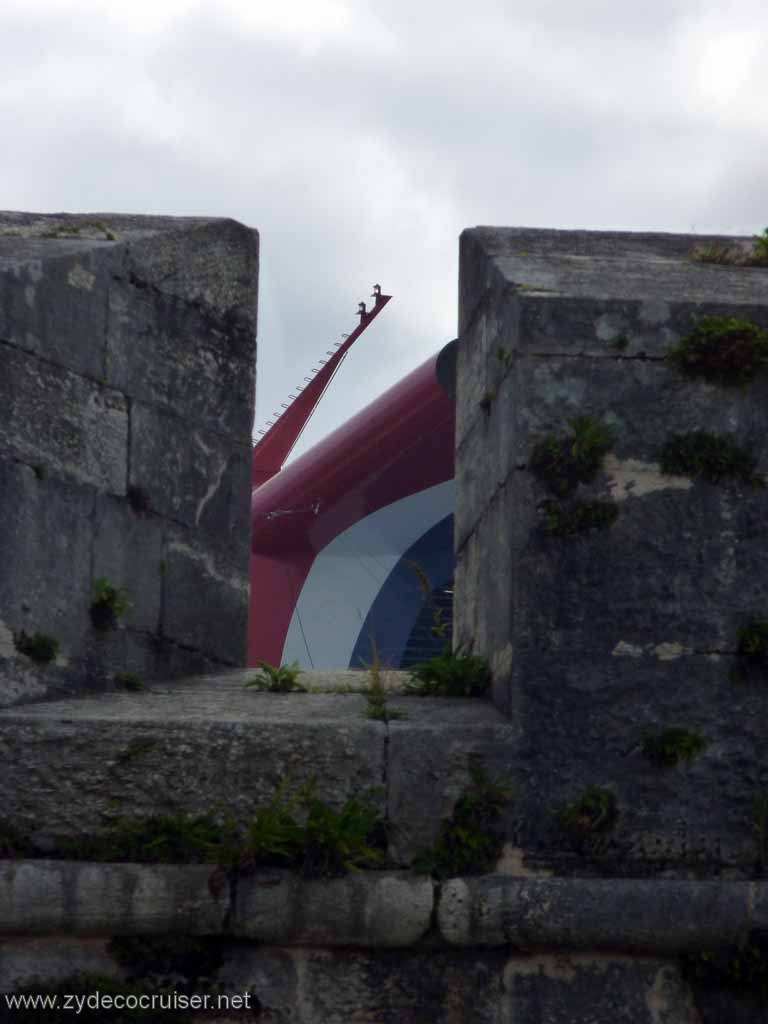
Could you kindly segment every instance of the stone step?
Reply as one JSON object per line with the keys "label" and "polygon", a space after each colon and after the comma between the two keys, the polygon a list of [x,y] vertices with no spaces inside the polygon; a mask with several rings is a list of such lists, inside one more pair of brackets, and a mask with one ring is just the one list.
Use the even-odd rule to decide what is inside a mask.
{"label": "stone step", "polygon": [[[197,814],[227,811],[244,821],[269,802],[286,779],[291,789],[314,777],[317,796],[335,808],[366,791],[390,825],[390,857],[394,864],[405,866],[432,843],[468,782],[470,765],[481,759],[490,777],[510,779],[518,730],[490,703],[479,699],[393,696],[390,704],[406,716],[386,723],[365,718],[366,698],[356,693],[265,693],[243,687],[254,671],[235,670],[216,675],[188,678],[130,693],[120,692],[34,704],[0,711],[0,802],[5,820],[49,850],[62,838],[88,836],[116,818],[137,819],[182,811]],[[306,673],[300,678],[305,685],[327,690],[366,683],[367,673]],[[394,689],[404,678],[391,676],[385,684]]]}

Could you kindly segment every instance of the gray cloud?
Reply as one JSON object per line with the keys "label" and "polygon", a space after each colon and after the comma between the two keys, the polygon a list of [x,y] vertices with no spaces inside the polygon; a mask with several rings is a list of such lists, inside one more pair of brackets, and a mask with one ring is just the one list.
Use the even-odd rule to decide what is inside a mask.
{"label": "gray cloud", "polygon": [[287,2],[278,9],[257,2],[208,5],[118,5],[10,0],[0,12],[0,51],[4,72],[0,122],[4,147],[0,183],[7,208],[140,211],[234,216],[261,229],[263,253],[258,421],[265,419],[335,338],[354,324],[356,303],[377,279],[397,297],[350,356],[302,442],[307,446],[441,346],[455,331],[457,239],[462,228],[478,223],[737,232],[762,230],[767,222],[768,151],[763,109],[768,83],[764,52],[768,15],[754,0],[715,4],[698,0],[652,0],[645,5],[551,0],[530,4],[477,0],[472,6],[450,2]]}

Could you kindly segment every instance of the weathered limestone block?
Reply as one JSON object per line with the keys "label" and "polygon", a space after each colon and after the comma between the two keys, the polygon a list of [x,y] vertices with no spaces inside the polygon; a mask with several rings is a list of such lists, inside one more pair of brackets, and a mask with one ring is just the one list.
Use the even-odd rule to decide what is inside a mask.
{"label": "weathered limestone block", "polygon": [[[104,339],[107,327],[107,302],[112,265],[107,253],[116,246],[103,235],[85,240],[72,236],[55,239],[42,237],[27,238],[3,232],[26,229],[5,226],[9,215],[0,213],[0,340],[94,380],[103,380],[105,353]],[[51,229],[51,224],[40,228],[41,236]]]}
{"label": "weathered limestone block", "polygon": [[274,798],[281,784],[296,788],[314,776],[319,797],[337,808],[349,798],[367,793],[384,814],[385,729],[381,724],[363,719],[361,697],[262,694],[242,688],[246,672],[155,686],[139,693],[117,692],[0,711],[0,801],[5,818],[25,833],[53,846],[60,837],[88,835],[116,818],[138,819],[173,813],[215,814],[227,810],[243,822]]}
{"label": "weathered limestone block", "polygon": [[148,289],[137,289],[135,285],[118,280],[112,283],[109,292],[109,320],[106,338],[107,379],[110,385],[133,398],[160,406],[203,429],[230,435],[240,440],[250,432],[253,417],[252,400],[242,382],[253,379],[252,335],[249,346],[232,334],[232,325],[204,307]]}
{"label": "weathered limestone block", "polygon": [[[149,679],[245,662],[248,598],[251,434],[254,390],[258,238],[255,232],[232,221],[188,218],[0,213],[0,546],[5,568],[0,585],[0,706],[60,693],[92,689],[129,670]],[[89,613],[98,579],[125,591],[131,607],[110,632],[94,630]],[[17,654],[12,639],[21,632],[47,634],[60,644],[59,658],[48,666]]]}
{"label": "weathered limestone block", "polygon": [[410,863],[432,845],[439,833],[442,822],[450,818],[456,803],[469,783],[471,766],[481,766],[490,780],[508,782],[512,781],[519,730],[513,724],[502,720],[495,708],[485,702],[455,698],[433,698],[426,707],[421,705],[419,699],[399,700],[397,706],[407,708],[408,719],[390,721],[388,748],[388,780],[389,818],[396,826],[391,839],[391,848],[398,863]]}
{"label": "weathered limestone block", "polygon": [[149,632],[155,632],[159,625],[162,602],[164,524],[159,517],[149,516],[133,508],[129,502],[115,500],[110,496],[97,496],[95,506],[95,526],[93,540],[93,579],[105,579],[124,591],[131,606],[121,619],[126,626]]}
{"label": "weathered limestone block", "polygon": [[[67,485],[57,478],[35,472],[30,466],[0,458],[0,493],[3,497],[0,536],[0,618],[9,634],[44,632],[60,642],[62,659],[71,656],[81,644],[88,625],[88,609],[91,599],[90,582],[81,569],[90,559],[90,537],[81,524],[91,522],[95,500],[94,491],[81,485]],[[15,658],[16,653],[11,640],[0,649],[0,657]]]}
{"label": "weathered limestone block", "polygon": [[[196,534],[173,530],[168,533],[165,546],[164,593],[164,633],[171,639],[192,647],[199,646],[225,664],[243,664],[246,659],[246,637],[250,581],[247,571],[247,558],[236,559],[239,545],[233,554],[221,540],[216,545],[201,543]],[[201,617],[200,608],[206,609],[205,615]]]}
{"label": "weathered limestone block", "polygon": [[250,443],[234,446],[231,440],[203,429],[166,411],[134,401],[131,409],[130,484],[146,493],[150,508],[164,517],[191,527],[206,527],[210,533],[219,530],[228,534],[242,528],[249,505],[243,498],[243,482],[250,467]]}
{"label": "weathered limestone block", "polygon": [[11,346],[0,343],[0,359],[3,370],[0,380],[0,443],[4,454],[58,476],[110,493],[125,494],[127,468],[128,418],[125,397],[118,392],[104,387],[82,376],[22,352]]}
{"label": "weathered limestone block", "polygon": [[[705,872],[725,863],[750,873],[758,857],[753,804],[768,783],[762,752],[768,739],[768,691],[740,672],[739,629],[751,622],[768,620],[768,558],[762,538],[768,511],[768,490],[736,478],[713,484],[692,475],[663,475],[659,451],[671,435],[703,431],[725,436],[756,455],[756,474],[768,473],[768,376],[738,388],[683,374],[665,355],[706,315],[726,315],[768,327],[768,269],[709,266],[690,260],[691,250],[714,240],[697,237],[479,228],[463,234],[461,260],[461,334],[458,357],[456,641],[488,655],[494,669],[494,699],[523,730],[516,765],[520,842],[541,865],[549,858],[577,872],[595,858],[612,871],[653,871],[676,864]],[[610,448],[594,481],[580,484],[563,502],[614,502],[611,525],[563,535],[551,532],[553,494],[530,467],[536,445],[547,437],[566,438],[579,416],[600,422],[610,431]],[[612,792],[619,808],[615,828],[599,836],[567,836],[558,816],[592,785]],[[699,734],[706,744],[700,757],[668,768],[645,755],[646,741],[671,727]]]}
{"label": "weathered limestone block", "polygon": [[[156,685],[135,694],[121,690],[96,697],[65,700],[0,712],[0,760],[9,767],[0,776],[0,799],[6,819],[26,834],[33,833],[51,849],[60,837],[85,834],[117,817],[140,818],[160,813],[215,813],[226,808],[243,822],[272,800],[282,784],[292,790],[314,777],[318,796],[336,808],[352,797],[369,800],[390,826],[389,861],[403,867],[433,844],[471,780],[472,767],[482,766],[491,781],[509,781],[517,730],[488,702],[461,699],[393,697],[393,706],[406,712],[407,718],[385,724],[365,718],[366,698],[353,694],[271,694],[243,688],[254,673],[242,670]],[[348,685],[349,676],[363,674],[346,672],[338,680]],[[318,673],[322,684],[330,684],[329,673]],[[312,686],[313,672],[301,677]],[[514,798],[509,813],[517,813]]]}

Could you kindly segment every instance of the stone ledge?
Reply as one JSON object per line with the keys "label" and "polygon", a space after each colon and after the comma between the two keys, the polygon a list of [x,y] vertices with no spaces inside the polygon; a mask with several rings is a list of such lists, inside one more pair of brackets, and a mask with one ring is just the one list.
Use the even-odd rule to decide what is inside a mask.
{"label": "stone ledge", "polygon": [[285,870],[264,870],[238,879],[236,890],[227,885],[214,897],[208,884],[216,865],[154,865],[45,860],[25,860],[0,862],[0,935],[38,935],[55,934],[97,936],[181,933],[231,936],[260,942],[317,947],[400,948],[415,945],[429,931],[434,905],[434,882],[427,877],[387,872],[361,872],[330,880],[305,880]]}
{"label": "stone ledge", "polygon": [[570,952],[603,950],[631,954],[681,954],[743,944],[751,932],[768,928],[768,882],[640,880],[636,879],[520,879],[496,875],[452,879],[440,885],[427,877],[404,872],[361,872],[330,880],[305,880],[286,870],[262,870],[238,879],[236,887],[212,896],[208,883],[215,865],[147,865],[38,860],[0,862],[0,935],[142,935],[175,933],[218,935],[268,944],[322,948],[396,949],[418,946],[437,923],[429,938],[430,946],[475,948],[512,947],[529,954],[553,949]]}
{"label": "stone ledge", "polygon": [[768,882],[613,879],[515,879],[495,874],[471,879],[452,879],[442,886],[437,913],[439,934],[449,945],[466,947],[511,945],[526,952],[544,949],[585,950],[601,949],[637,953],[685,953],[744,943],[751,931],[768,927]]}
{"label": "stone ledge", "polygon": [[[243,821],[271,800],[285,778],[297,787],[315,777],[317,797],[337,809],[348,799],[365,793],[391,827],[390,858],[403,868],[435,841],[442,823],[467,785],[472,756],[483,756],[492,778],[509,778],[515,730],[487,700],[393,696],[393,705],[408,715],[388,726],[365,718],[365,697],[347,693],[261,693],[243,686],[256,672],[248,669],[153,685],[138,693],[118,692],[0,710],[0,748],[7,768],[0,778],[0,804],[5,818],[43,850],[56,850],[60,839],[92,834],[109,816],[135,820],[159,813],[205,814],[224,807]],[[300,680],[310,687],[357,686],[366,684],[366,673],[307,673]],[[394,688],[402,677],[397,676],[386,683]]]}
{"label": "stone ledge", "polygon": [[0,934],[33,935],[60,933],[73,935],[160,934],[170,932],[196,934],[218,934],[222,930],[229,903],[228,893],[214,899],[207,885],[213,868],[208,865],[145,865],[43,860],[0,861]]}

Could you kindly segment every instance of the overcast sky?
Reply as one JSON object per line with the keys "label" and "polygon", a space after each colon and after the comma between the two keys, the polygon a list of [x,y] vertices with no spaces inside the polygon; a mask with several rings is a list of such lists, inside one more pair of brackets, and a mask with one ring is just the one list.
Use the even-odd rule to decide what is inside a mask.
{"label": "overcast sky", "polygon": [[260,229],[262,244],[257,421],[259,427],[331,345],[356,324],[356,306],[376,281],[396,297],[352,350],[301,441],[301,452],[456,335],[458,234],[476,224],[741,233],[761,232],[768,222],[768,8],[765,0],[506,0],[388,0],[207,0],[207,4],[179,0],[0,0],[0,208],[45,212],[92,211],[229,216]]}

